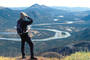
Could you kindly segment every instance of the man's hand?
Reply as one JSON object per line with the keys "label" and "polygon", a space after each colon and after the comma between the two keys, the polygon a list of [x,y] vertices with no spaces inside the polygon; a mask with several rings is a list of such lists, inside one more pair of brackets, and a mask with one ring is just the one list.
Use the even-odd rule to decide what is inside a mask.
{"label": "man's hand", "polygon": [[24,16],[28,18],[30,16]]}

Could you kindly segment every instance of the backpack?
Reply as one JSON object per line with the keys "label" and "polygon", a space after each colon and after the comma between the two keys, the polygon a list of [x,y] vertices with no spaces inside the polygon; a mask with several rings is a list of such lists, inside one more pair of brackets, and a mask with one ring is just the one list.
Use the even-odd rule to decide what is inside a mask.
{"label": "backpack", "polygon": [[17,32],[18,34],[22,34],[23,32],[23,31],[20,25],[21,25],[20,22],[17,22]]}
{"label": "backpack", "polygon": [[30,26],[28,24],[27,27],[25,30],[22,29],[21,24],[22,21],[18,21],[17,24],[17,32],[18,34],[22,34],[27,32],[30,31]]}

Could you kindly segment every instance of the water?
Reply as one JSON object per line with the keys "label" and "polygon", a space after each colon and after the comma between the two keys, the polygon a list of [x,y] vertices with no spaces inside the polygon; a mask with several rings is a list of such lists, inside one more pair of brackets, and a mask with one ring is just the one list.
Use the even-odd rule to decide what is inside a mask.
{"label": "water", "polygon": [[[34,28],[32,29],[41,30],[46,30],[50,31],[55,32],[55,35],[52,37],[47,38],[43,39],[32,39],[32,41],[47,41],[60,38],[61,39],[62,38],[66,38],[72,35],[68,32],[58,30],[54,29],[44,29]],[[5,40],[11,40],[16,41],[20,41],[20,38],[0,38],[0,39]],[[9,34],[18,34],[15,32],[0,32],[0,34],[8,35]],[[65,33],[65,35],[61,34],[64,33]]]}
{"label": "water", "polygon": [[[66,38],[71,36],[71,34],[69,32],[57,30],[58,29],[45,29],[41,28],[43,29],[39,28],[34,28],[32,29],[41,30],[46,30],[50,31],[55,32],[55,35],[52,37],[47,38],[43,39],[32,39],[32,41],[47,41],[57,39]],[[72,24],[76,22],[73,21],[66,21],[68,22],[58,23],[52,23],[40,24],[36,24],[31,26],[41,26],[45,25],[46,27],[46,25],[59,24]],[[20,38],[0,38],[2,40],[9,40],[16,41],[20,41]],[[6,35],[13,34],[18,34],[15,32],[0,32],[0,34]],[[65,34],[62,34],[63,33]]]}

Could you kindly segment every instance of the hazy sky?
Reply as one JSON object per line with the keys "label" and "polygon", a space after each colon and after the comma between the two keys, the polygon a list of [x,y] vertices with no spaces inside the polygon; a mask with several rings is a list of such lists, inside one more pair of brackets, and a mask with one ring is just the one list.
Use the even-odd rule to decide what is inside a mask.
{"label": "hazy sky", "polygon": [[42,4],[49,6],[64,6],[77,7],[89,7],[90,9],[90,0],[0,0],[0,6],[11,7],[23,7],[30,6],[37,3],[41,5]]}

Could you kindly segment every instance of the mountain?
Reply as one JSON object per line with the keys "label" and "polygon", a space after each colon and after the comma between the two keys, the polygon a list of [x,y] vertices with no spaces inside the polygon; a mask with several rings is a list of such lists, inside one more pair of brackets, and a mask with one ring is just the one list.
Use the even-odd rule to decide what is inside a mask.
{"label": "mountain", "polygon": [[[72,13],[62,10],[60,10],[49,7],[42,5],[35,4],[31,6],[24,10],[24,12],[25,12],[34,19],[36,23],[49,23],[54,22],[54,19],[67,20],[71,20],[76,18],[77,17],[72,14]],[[61,17],[62,16],[64,17]],[[70,18],[70,16],[71,16],[71,17]]]}
{"label": "mountain", "polygon": [[[0,21],[1,25],[0,26],[2,29],[5,28],[14,27],[16,22],[17,17],[19,16],[18,11],[12,10],[8,8],[2,7],[4,8],[0,8],[0,19],[1,23]],[[2,28],[2,27],[3,27],[4,28]]]}
{"label": "mountain", "polygon": [[[89,13],[88,12],[90,11],[80,12],[72,12],[60,9],[57,9],[49,7],[44,5],[35,4],[31,6],[27,8],[26,8],[23,10],[13,10],[10,8],[4,7],[0,7],[0,22],[1,20],[0,24],[1,23],[0,27],[2,28],[2,26],[5,26],[3,28],[8,28],[6,27],[14,28],[12,27],[16,26],[16,21],[17,21],[19,17],[19,13],[22,11],[26,12],[34,21],[34,24],[47,23],[53,23],[57,22],[58,23],[62,21],[66,21],[70,20],[68,21],[72,20],[70,21],[78,19],[79,20],[84,17],[88,15]],[[58,21],[53,21],[56,19],[60,20]]]}
{"label": "mountain", "polygon": [[23,10],[29,7],[9,7],[10,9],[15,10]]}
{"label": "mountain", "polygon": [[0,10],[1,9],[7,8],[5,7],[0,6]]}
{"label": "mountain", "polygon": [[35,4],[33,5],[30,7],[29,7],[26,9],[24,11],[33,18],[36,22],[37,23],[47,23],[52,22],[52,21],[54,18],[56,14],[57,16],[59,11],[55,9],[53,9],[49,7],[42,5]]}
{"label": "mountain", "polygon": [[90,15],[83,17],[82,19],[86,21],[90,21]]}
{"label": "mountain", "polygon": [[[71,20],[77,17],[75,16],[71,13],[63,10],[54,9],[50,7],[48,7],[44,5],[41,5],[35,4],[23,10],[13,10],[9,8],[3,7],[0,8],[0,21],[2,21],[3,25],[2,23],[1,27],[4,26],[4,28],[10,27],[11,28],[15,26],[16,24],[17,19],[19,18],[19,13],[22,11],[26,12],[34,21],[35,19],[34,24],[43,23],[48,23],[55,22],[54,19],[67,20]],[[63,16],[63,18],[61,17],[58,16]],[[70,17],[71,16],[73,17]]]}
{"label": "mountain", "polygon": [[[90,15],[90,10],[87,10],[87,11],[73,12],[74,15],[80,17],[82,21],[84,18],[86,19],[88,15]],[[85,17],[86,17],[86,18]]]}
{"label": "mountain", "polygon": [[78,12],[90,10],[90,8],[86,7],[62,7],[56,6],[52,6],[52,8],[63,10],[74,12]]}

